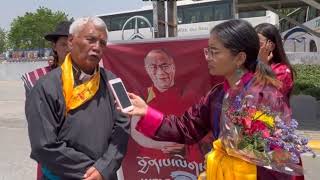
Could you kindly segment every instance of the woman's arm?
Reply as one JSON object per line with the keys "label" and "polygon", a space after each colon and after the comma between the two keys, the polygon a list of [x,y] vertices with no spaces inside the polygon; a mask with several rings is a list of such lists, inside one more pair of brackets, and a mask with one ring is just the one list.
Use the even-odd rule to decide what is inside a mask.
{"label": "woman's arm", "polygon": [[284,96],[289,97],[289,95],[291,92],[293,88],[294,83],[293,80],[293,72],[289,69],[287,65],[283,64],[272,64],[271,66],[273,71],[275,74],[277,79],[282,82],[282,86],[281,87],[279,90]]}
{"label": "woman's arm", "polygon": [[174,142],[164,141],[157,141],[150,138],[144,135],[140,132],[136,130],[136,126],[138,122],[140,117],[136,116],[133,116],[131,119],[131,137],[140,145],[147,148],[150,148],[162,150],[166,149],[166,147],[180,146],[184,147],[184,145],[178,144]]}
{"label": "woman's arm", "polygon": [[[219,121],[221,106],[221,100],[220,95],[221,97],[222,85],[220,84],[214,87],[211,91],[196,104],[191,107],[180,117],[172,115],[165,115],[158,111],[150,107],[145,108],[147,109],[144,117],[140,119],[137,125],[136,129],[152,139],[164,141],[172,141],[184,144],[192,144],[197,142],[205,136],[210,130],[214,129],[212,125],[214,121]],[[135,104],[134,100],[132,104]]]}

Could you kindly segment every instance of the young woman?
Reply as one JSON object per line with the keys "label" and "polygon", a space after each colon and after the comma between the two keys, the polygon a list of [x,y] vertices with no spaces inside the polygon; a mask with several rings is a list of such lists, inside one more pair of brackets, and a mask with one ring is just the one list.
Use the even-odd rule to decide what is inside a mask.
{"label": "young woman", "polygon": [[[215,85],[207,96],[201,99],[199,103],[194,105],[185,112],[183,116],[179,117],[171,115],[165,115],[158,111],[150,107],[139,97],[133,94],[129,94],[135,108],[128,115],[144,116],[139,121],[136,128],[145,135],[157,140],[169,140],[189,144],[197,142],[209,132],[211,131],[216,139],[214,143],[215,151],[219,154],[215,160],[221,160],[215,163],[214,177],[208,179],[287,179],[291,179],[291,175],[269,171],[262,167],[253,163],[248,163],[240,158],[236,158],[227,154],[225,148],[228,142],[233,140],[230,136],[230,130],[227,123],[228,121],[226,107],[231,107],[227,104],[233,104],[245,98],[250,97],[250,104],[254,107],[264,103],[264,108],[281,112],[283,121],[290,122],[290,114],[282,94],[278,89],[282,84],[277,80],[268,66],[258,62],[257,58],[259,51],[259,38],[253,27],[247,22],[243,20],[230,20],[216,26],[211,30],[207,48],[205,48],[205,56],[208,63],[208,67],[210,75],[215,75],[224,76],[226,80],[223,84]],[[224,159],[227,163],[223,164]]]}
{"label": "young woman", "polygon": [[277,79],[283,83],[280,88],[280,92],[282,92],[288,101],[294,84],[293,69],[291,65],[288,60],[283,47],[282,40],[280,34],[278,30],[274,25],[267,23],[263,23],[256,26],[255,29],[258,34],[260,42],[260,49],[258,57],[262,62],[270,66],[275,74]]}

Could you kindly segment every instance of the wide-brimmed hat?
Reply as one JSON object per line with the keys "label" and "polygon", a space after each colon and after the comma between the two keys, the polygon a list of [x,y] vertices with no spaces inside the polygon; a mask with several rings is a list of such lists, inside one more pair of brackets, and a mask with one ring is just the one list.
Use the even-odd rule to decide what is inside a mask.
{"label": "wide-brimmed hat", "polygon": [[62,36],[68,36],[69,34],[69,28],[72,22],[70,21],[63,21],[59,23],[56,27],[55,31],[47,34],[44,37],[46,40],[54,42],[57,41],[58,38]]}

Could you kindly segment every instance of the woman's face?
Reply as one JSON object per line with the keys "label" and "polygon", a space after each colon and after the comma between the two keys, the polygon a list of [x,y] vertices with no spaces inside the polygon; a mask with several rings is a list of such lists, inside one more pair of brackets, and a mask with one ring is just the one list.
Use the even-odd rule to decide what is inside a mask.
{"label": "woman's face", "polygon": [[267,43],[268,39],[263,35],[259,33],[258,34],[259,39],[260,47],[262,47]]}
{"label": "woman's face", "polygon": [[273,53],[272,53],[275,48],[275,44],[270,40],[263,35],[259,33],[258,34],[260,44],[259,57],[260,61],[264,62],[265,64],[269,64],[273,57]]}
{"label": "woman's face", "polygon": [[260,50],[262,48],[267,48],[268,51],[272,52],[275,48],[275,43],[273,42],[269,39],[263,35],[259,33],[258,34],[260,46]]}
{"label": "woman's face", "polygon": [[67,54],[70,50],[69,51],[67,40],[68,38],[63,36],[61,37],[59,37],[57,41],[53,44],[53,49],[57,52],[59,64],[61,65],[63,62]]}
{"label": "woman's face", "polygon": [[238,55],[236,55],[232,54],[230,50],[224,47],[224,45],[220,40],[214,32],[210,37],[208,43],[208,47],[206,51],[205,49],[205,54],[208,65],[209,73],[212,75],[225,76],[232,76],[235,72],[238,66],[237,61]]}

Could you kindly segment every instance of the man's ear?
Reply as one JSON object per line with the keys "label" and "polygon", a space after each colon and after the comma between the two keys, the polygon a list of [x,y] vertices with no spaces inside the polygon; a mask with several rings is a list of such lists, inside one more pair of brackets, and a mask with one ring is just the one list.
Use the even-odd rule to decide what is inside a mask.
{"label": "man's ear", "polygon": [[245,63],[246,59],[246,53],[244,52],[239,52],[237,62],[236,62],[238,67],[240,67]]}
{"label": "man's ear", "polygon": [[72,47],[74,36],[70,34],[68,37],[68,47],[70,51],[72,48]]}

